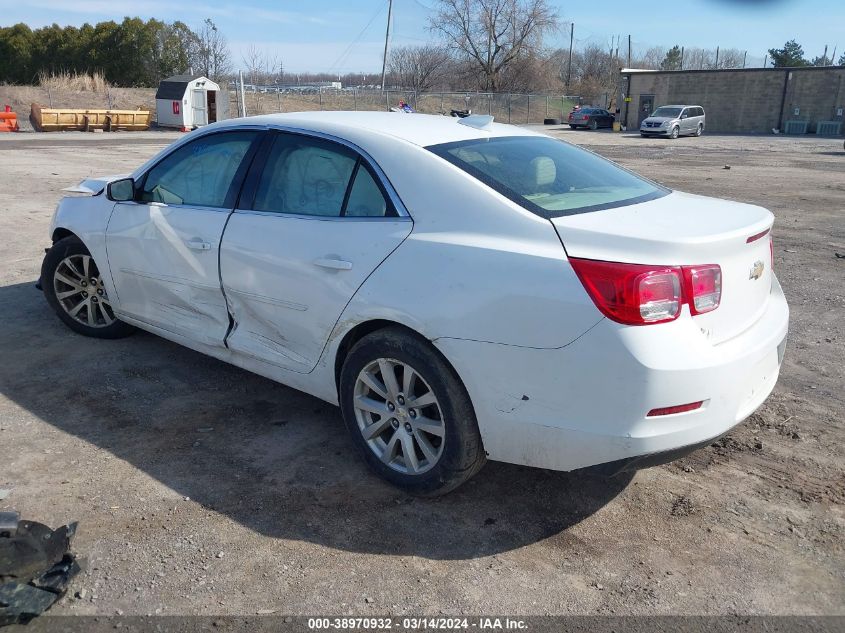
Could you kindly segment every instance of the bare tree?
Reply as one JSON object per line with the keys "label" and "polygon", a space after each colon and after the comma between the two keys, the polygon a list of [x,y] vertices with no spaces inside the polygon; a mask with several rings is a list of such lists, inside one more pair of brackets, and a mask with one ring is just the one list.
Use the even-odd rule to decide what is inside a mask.
{"label": "bare tree", "polygon": [[656,47],[651,47],[644,52],[636,56],[632,61],[632,66],[635,68],[648,69],[660,69],[662,63],[666,56],[667,51],[664,47],[654,46]]}
{"label": "bare tree", "polygon": [[223,78],[231,72],[231,56],[226,38],[209,17],[203,21],[201,28],[196,32],[197,40],[192,57],[194,71],[217,81]]}
{"label": "bare tree", "polygon": [[684,50],[683,63],[683,70],[693,70],[710,69],[715,67],[715,50],[711,50],[699,48],[687,48]]}
{"label": "bare tree", "polygon": [[718,68],[723,69],[729,69],[742,68],[744,56],[744,52],[738,49],[721,49],[719,55]]}
{"label": "bare tree", "polygon": [[437,0],[435,12],[428,22],[431,30],[442,35],[448,44],[454,47],[460,55],[471,61],[480,73],[484,89],[494,91],[499,88],[501,74],[520,57],[538,53],[541,49],[543,36],[558,27],[558,16],[546,0]]}
{"label": "bare tree", "polygon": [[423,46],[404,46],[396,48],[391,52],[388,61],[388,70],[394,82],[403,88],[421,92],[429,91],[440,81],[443,71],[451,60],[448,50],[442,47],[433,45],[425,45]]}
{"label": "bare tree", "polygon": [[246,73],[246,77],[248,82],[254,85],[265,85],[278,83],[281,79],[283,67],[279,57],[275,55],[271,55],[258,49],[253,43],[246,48],[242,55],[242,60]]}

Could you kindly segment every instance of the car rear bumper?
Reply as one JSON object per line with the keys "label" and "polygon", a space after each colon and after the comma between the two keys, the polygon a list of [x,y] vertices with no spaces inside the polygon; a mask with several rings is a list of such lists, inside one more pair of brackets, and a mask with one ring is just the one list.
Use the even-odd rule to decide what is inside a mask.
{"label": "car rear bumper", "polygon": [[596,475],[607,477],[612,477],[625,472],[630,472],[669,463],[686,456],[700,449],[712,444],[729,432],[700,441],[694,444],[649,454],[621,459],[580,469]]}
{"label": "car rear bumper", "polygon": [[[725,433],[753,413],[770,394],[777,380],[788,327],[788,307],[779,284],[774,280],[766,311],[744,333],[717,345],[711,345],[694,320],[687,315],[671,323],[642,327],[623,327],[604,318],[578,339],[559,349],[532,349],[453,339],[437,339],[436,344],[455,365],[473,401],[486,451],[491,459],[557,470],[572,470],[622,460],[637,468],[634,458],[664,454],[705,443]],[[704,401],[698,410],[648,418],[650,409]],[[639,467],[649,463],[641,458]]]}

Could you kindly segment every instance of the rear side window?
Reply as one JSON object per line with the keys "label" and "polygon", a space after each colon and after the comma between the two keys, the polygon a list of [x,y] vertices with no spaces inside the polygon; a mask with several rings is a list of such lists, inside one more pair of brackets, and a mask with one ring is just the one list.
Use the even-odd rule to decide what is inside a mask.
{"label": "rear side window", "polygon": [[203,136],[181,147],[165,157],[148,172],[139,196],[141,202],[159,202],[167,204],[213,207],[231,207],[234,203],[233,195],[228,195],[237,171],[257,134],[254,130],[217,133]]}
{"label": "rear side window", "polygon": [[511,200],[542,217],[551,218],[634,204],[667,195],[669,190],[636,175],[601,157],[565,142],[542,136],[530,137],[496,137],[429,146],[429,150],[460,168]]}
{"label": "rear side window", "polygon": [[275,139],[266,160],[257,188],[252,209],[287,214],[329,217],[382,217],[395,214],[374,177],[357,153],[338,143],[318,138],[292,134],[279,134]]}
{"label": "rear side window", "polygon": [[286,134],[276,137],[257,188],[253,209],[281,213],[336,217],[341,215],[346,191],[357,162],[357,156],[350,150],[340,145],[320,139]]}
{"label": "rear side window", "polygon": [[351,217],[381,217],[388,214],[388,206],[383,194],[369,170],[360,164],[351,187],[345,210],[345,215]]}

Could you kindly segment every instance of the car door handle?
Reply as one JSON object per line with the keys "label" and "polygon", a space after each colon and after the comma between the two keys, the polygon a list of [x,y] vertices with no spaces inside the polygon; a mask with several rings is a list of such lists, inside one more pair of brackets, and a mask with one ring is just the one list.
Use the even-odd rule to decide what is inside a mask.
{"label": "car door handle", "polygon": [[200,250],[211,250],[211,244],[202,240],[199,238],[194,238],[185,242],[189,249]]}
{"label": "car door handle", "polygon": [[347,261],[334,258],[319,258],[313,261],[314,265],[324,268],[334,270],[351,270],[353,266],[352,262]]}

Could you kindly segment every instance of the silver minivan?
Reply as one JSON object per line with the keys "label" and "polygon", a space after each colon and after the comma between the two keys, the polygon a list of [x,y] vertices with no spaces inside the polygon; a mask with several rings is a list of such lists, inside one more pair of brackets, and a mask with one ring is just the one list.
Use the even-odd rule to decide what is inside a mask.
{"label": "silver minivan", "polygon": [[681,135],[701,136],[705,126],[705,113],[703,107],[692,105],[667,105],[659,107],[641,123],[640,128],[641,136],[663,135],[674,139]]}

